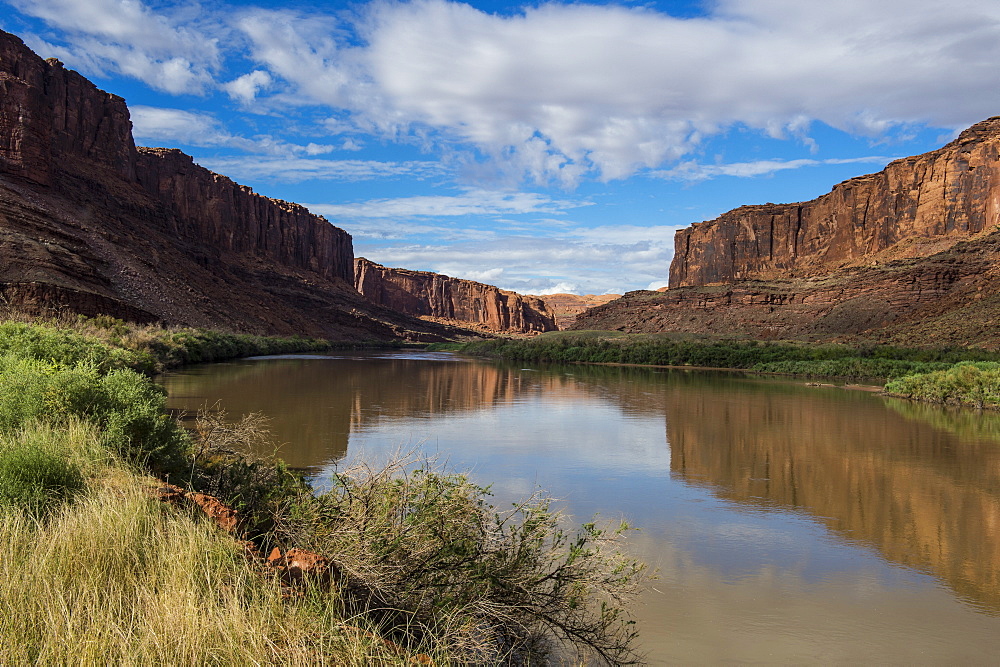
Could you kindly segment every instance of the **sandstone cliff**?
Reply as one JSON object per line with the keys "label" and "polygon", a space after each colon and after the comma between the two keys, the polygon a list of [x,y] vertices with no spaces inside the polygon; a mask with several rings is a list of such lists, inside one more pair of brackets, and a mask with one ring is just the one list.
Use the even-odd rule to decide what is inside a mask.
{"label": "sandstone cliff", "polygon": [[353,247],[350,235],[300,205],[259,196],[249,188],[194,164],[192,158],[175,149],[139,148],[136,172],[139,182],[147,192],[171,207],[176,225],[170,230],[180,235],[207,243],[222,251],[266,257],[284,265],[315,272],[329,279],[340,279],[350,283],[353,278]]}
{"label": "sandstone cliff", "polygon": [[384,267],[363,258],[356,258],[355,263],[355,287],[361,294],[374,303],[415,316],[435,318],[482,326],[491,331],[523,333],[557,330],[554,317],[541,299],[522,295],[473,281],[454,278],[441,274]]}
{"label": "sandstone cliff", "polygon": [[621,296],[617,294],[589,295],[580,295],[564,293],[557,293],[533,298],[544,299],[545,303],[554,314],[556,324],[559,329],[566,329],[574,324],[578,315],[592,307],[606,303]]}
{"label": "sandstone cliff", "polygon": [[747,206],[730,211],[716,220],[695,224],[675,235],[675,255],[670,268],[670,287],[680,287],[755,278],[760,279],[816,275],[881,254],[893,258],[927,256],[1000,223],[1000,116],[974,125],[941,149],[926,154],[895,161],[878,173],[854,178],[835,186],[831,192],[807,203]]}
{"label": "sandstone cliff", "polygon": [[778,280],[745,280],[724,284],[673,288],[663,292],[637,291],[580,315],[573,328],[616,330],[628,332],[677,332],[770,339],[803,338],[813,340],[841,339],[918,346],[975,345],[996,348],[1000,345],[1000,231],[993,230],[928,257],[891,260],[872,266],[851,266],[813,277]]}
{"label": "sandstone cliff", "polygon": [[125,100],[103,91],[54,60],[43,61],[14,36],[0,31],[0,298],[5,304],[32,310],[66,309],[87,314],[105,313],[130,319],[274,334],[319,335],[341,339],[405,337],[440,340],[454,331],[378,307],[363,300],[353,288],[353,251],[350,235],[300,206],[267,198],[198,166],[177,150],[135,148]]}
{"label": "sandstone cliff", "polygon": [[136,157],[128,111],[123,99],[100,90],[80,74],[66,69],[56,59],[42,60],[13,35],[0,31],[0,171],[28,178],[36,183],[49,185],[63,160],[81,158],[100,164],[127,180],[134,180]]}
{"label": "sandstone cliff", "polygon": [[797,204],[748,206],[735,209],[712,221],[695,224],[677,234],[668,290],[661,292],[637,291],[580,315],[572,328],[610,329],[631,332],[674,332],[776,339],[788,338],[856,340],[918,346],[951,345],[1000,347],[1000,117],[974,125],[940,150],[893,162],[881,172],[844,181],[816,200]]}

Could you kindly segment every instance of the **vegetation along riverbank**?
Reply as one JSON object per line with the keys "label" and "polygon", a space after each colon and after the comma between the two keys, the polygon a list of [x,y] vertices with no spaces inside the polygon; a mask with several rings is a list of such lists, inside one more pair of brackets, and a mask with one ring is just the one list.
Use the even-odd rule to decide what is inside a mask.
{"label": "vegetation along riverbank", "polygon": [[633,662],[635,632],[624,607],[642,577],[643,567],[619,550],[627,525],[566,527],[548,499],[537,495],[503,512],[490,505],[488,490],[431,462],[403,457],[382,467],[358,466],[335,474],[333,488],[318,494],[301,476],[278,462],[242,456],[240,446],[266,437],[261,419],[251,415],[233,424],[217,413],[200,415],[194,430],[186,431],[165,413],[163,391],[149,380],[149,373],[185,362],[327,348],[326,341],[260,338],[201,331],[136,327],[107,317],[56,322],[0,322],[0,535],[14,557],[0,562],[0,664],[40,664],[68,662],[210,664],[536,664],[553,655],[612,663]]}
{"label": "vegetation along riverbank", "polygon": [[930,402],[1000,409],[1000,353],[984,349],[955,347],[926,349],[879,345],[822,344],[710,338],[671,334],[627,334],[603,331],[550,332],[528,339],[497,339],[471,342],[448,347],[466,354],[523,362],[607,363],[739,369],[751,372],[786,374],[795,376],[888,381],[884,391],[895,396]]}

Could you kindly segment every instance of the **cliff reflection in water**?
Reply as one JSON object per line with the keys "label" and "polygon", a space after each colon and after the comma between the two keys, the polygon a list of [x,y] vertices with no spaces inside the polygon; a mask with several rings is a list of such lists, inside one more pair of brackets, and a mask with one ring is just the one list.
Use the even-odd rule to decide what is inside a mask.
{"label": "cliff reflection in water", "polygon": [[[397,353],[383,356],[372,354],[334,356],[304,355],[242,361],[191,368],[162,378],[162,384],[168,388],[171,408],[192,416],[204,406],[212,407],[217,402],[233,419],[250,412],[260,412],[270,417],[270,429],[280,443],[290,443],[279,451],[282,458],[294,467],[313,468],[345,457],[351,435],[397,420],[413,421],[523,401],[543,393],[571,403],[585,396],[608,395],[606,388],[562,374],[528,373],[516,368],[469,362],[452,356],[417,353],[408,356]],[[663,412],[658,401],[651,404],[642,386],[618,380],[614,401],[627,411],[654,415]],[[397,446],[404,447],[414,443],[398,442]]]}
{"label": "cliff reflection in water", "polygon": [[888,410],[882,401],[860,393],[834,389],[814,390],[734,381],[699,385],[697,390],[673,383],[666,394],[667,426],[672,471],[690,483],[711,485],[717,495],[747,505],[767,507],[781,506],[803,510],[849,540],[873,546],[888,560],[931,573],[985,612],[1000,613],[1000,446],[990,439],[962,438],[947,430],[927,425],[937,408]]}

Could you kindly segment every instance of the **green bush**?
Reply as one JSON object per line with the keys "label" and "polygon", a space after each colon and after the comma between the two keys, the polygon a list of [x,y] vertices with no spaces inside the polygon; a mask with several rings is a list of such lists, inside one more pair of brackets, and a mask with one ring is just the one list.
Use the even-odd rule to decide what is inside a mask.
{"label": "green bush", "polygon": [[933,350],[900,348],[888,346],[852,346],[840,344],[814,345],[790,342],[779,343],[748,340],[693,340],[646,334],[624,335],[617,332],[588,332],[544,334],[531,339],[500,339],[467,343],[459,349],[462,353],[521,362],[608,363],[651,365],[715,367],[800,375],[833,376],[856,378],[890,378],[912,373],[944,369],[959,361],[972,360],[983,363],[1000,359],[1000,354],[978,349],[948,348]]}
{"label": "green bush", "polygon": [[885,391],[891,395],[936,403],[968,405],[980,408],[1000,408],[1000,363],[992,362],[961,362],[947,369],[926,373],[908,375],[886,383]]}
{"label": "green bush", "polygon": [[50,430],[26,428],[18,432],[0,438],[0,507],[22,511],[37,517],[43,516],[60,503],[70,498],[84,488],[85,480],[80,465],[72,459],[72,454],[66,442],[65,433]]}
{"label": "green bush", "polygon": [[186,433],[165,413],[165,391],[134,371],[122,369],[103,374],[91,363],[81,363],[74,366],[10,356],[0,358],[0,432],[11,433],[33,420],[54,424],[66,424],[74,417],[93,423],[101,430],[103,443],[117,454],[128,460],[149,465],[160,471],[170,471],[181,465],[189,443]]}
{"label": "green bush", "polygon": [[562,645],[577,649],[580,662],[633,663],[635,630],[625,611],[626,603],[636,593],[645,567],[621,551],[621,539],[629,527],[623,523],[605,529],[592,522],[571,531],[546,498],[533,497],[504,512],[489,503],[489,490],[472,483],[466,476],[423,467],[412,470],[404,459],[377,469],[360,466],[335,476],[333,489],[320,495],[301,498],[282,519],[287,540],[336,558],[362,605],[353,611],[396,610],[409,628],[426,628],[456,652],[456,662],[483,664],[544,664],[550,651]]}
{"label": "green bush", "polygon": [[127,367],[145,370],[152,367],[154,361],[147,353],[112,346],[98,338],[73,331],[43,325],[9,321],[0,323],[0,353],[71,365],[85,362],[93,364],[102,371]]}

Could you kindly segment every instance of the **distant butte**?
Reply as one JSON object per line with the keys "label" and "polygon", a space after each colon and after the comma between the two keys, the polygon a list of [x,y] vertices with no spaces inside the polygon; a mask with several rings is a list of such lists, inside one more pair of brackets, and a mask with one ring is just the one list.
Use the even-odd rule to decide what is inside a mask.
{"label": "distant butte", "polygon": [[577,315],[590,308],[607,302],[619,298],[620,294],[610,294],[596,295],[592,294],[582,295],[563,293],[558,293],[536,297],[544,300],[546,304],[554,314],[556,323],[559,329],[568,329],[576,321]]}

